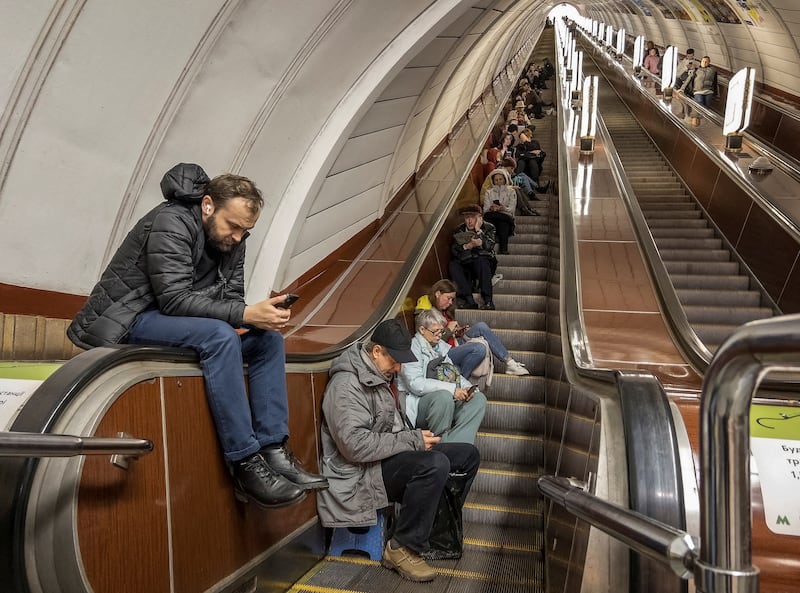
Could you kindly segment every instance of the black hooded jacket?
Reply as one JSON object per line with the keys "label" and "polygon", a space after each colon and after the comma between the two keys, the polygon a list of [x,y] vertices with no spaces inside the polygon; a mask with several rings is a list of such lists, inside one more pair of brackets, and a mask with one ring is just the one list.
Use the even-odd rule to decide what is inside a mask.
{"label": "black hooded jacket", "polygon": [[200,206],[209,178],[199,165],[180,163],[165,174],[160,185],[165,200],[139,220],[126,237],[102,275],[85,304],[66,331],[70,340],[84,349],[123,342],[137,315],[150,308],[156,308],[166,315],[204,317],[224,320],[236,328],[242,324],[244,312],[244,239],[231,252],[219,253],[216,279],[196,283],[195,272],[206,248]]}

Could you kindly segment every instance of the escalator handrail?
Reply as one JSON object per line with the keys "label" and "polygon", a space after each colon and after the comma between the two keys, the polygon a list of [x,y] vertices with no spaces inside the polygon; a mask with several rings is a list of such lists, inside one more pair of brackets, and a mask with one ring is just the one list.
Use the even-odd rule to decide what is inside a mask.
{"label": "escalator handrail", "polygon": [[555,76],[551,79],[555,84],[554,95],[560,101],[559,108],[561,115],[558,119],[558,164],[559,194],[560,312],[561,334],[564,363],[568,376],[574,372],[578,377],[591,383],[599,383],[605,386],[614,385],[616,381],[614,370],[594,368],[584,322],[581,298],[580,266],[578,260],[577,238],[573,210],[575,201],[574,188],[571,182],[571,160],[569,148],[565,139],[567,135],[565,114],[570,112],[569,98],[565,98],[562,87],[562,72],[563,67],[559,44],[556,40]]}
{"label": "escalator handrail", "polygon": [[620,196],[626,206],[639,245],[643,251],[645,263],[657,288],[656,295],[667,320],[667,326],[692,367],[701,374],[712,358],[712,354],[696,334],[689,321],[665,266],[645,218],[626,173],[612,139],[602,117],[598,113],[598,129],[606,148],[606,154],[612,174],[618,186]]}
{"label": "escalator handrail", "polygon": [[721,584],[737,591],[754,592],[758,590],[758,569],[752,565],[752,536],[750,482],[750,433],[749,412],[753,397],[763,377],[771,370],[800,370],[800,313],[750,322],[737,329],[719,348],[706,373],[700,408],[700,497],[701,541],[714,543],[702,546],[696,576],[698,587],[705,591]]}
{"label": "escalator handrail", "polygon": [[669,565],[677,576],[685,579],[691,576],[697,556],[697,542],[688,533],[634,511],[609,502],[584,490],[582,486],[567,479],[553,476],[541,476],[537,483],[540,492],[546,497],[563,507],[573,515],[621,541],[639,553]]}
{"label": "escalator handrail", "polygon": [[81,455],[118,455],[137,458],[153,451],[153,444],[151,440],[119,437],[82,437],[71,435],[16,432],[0,432],[0,457],[69,457]]}

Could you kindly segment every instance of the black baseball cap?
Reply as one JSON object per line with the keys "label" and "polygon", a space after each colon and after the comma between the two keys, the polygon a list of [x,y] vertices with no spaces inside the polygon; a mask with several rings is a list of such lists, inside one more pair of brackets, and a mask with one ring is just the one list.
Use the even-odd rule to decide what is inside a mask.
{"label": "black baseball cap", "polygon": [[382,322],[377,326],[373,332],[371,339],[372,342],[381,346],[389,353],[396,362],[403,363],[415,362],[418,360],[411,350],[411,337],[408,331],[398,319],[390,319]]}

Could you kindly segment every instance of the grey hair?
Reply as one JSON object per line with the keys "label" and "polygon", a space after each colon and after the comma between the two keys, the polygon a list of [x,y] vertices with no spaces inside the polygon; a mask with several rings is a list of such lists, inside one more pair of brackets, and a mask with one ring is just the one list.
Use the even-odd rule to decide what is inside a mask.
{"label": "grey hair", "polygon": [[446,318],[437,310],[433,308],[422,310],[416,317],[415,323],[418,328],[421,327],[430,328],[430,326],[437,324],[446,325],[447,323]]}

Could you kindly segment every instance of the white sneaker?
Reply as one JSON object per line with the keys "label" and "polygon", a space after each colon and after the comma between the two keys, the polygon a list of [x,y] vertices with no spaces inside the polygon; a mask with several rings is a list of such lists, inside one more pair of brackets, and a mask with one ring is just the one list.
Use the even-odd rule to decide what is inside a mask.
{"label": "white sneaker", "polygon": [[490,283],[494,286],[504,278],[503,274],[495,274],[492,278]]}
{"label": "white sneaker", "polygon": [[525,375],[529,375],[531,373],[524,366],[524,364],[518,362],[513,359],[506,362],[506,369],[505,374],[519,376]]}

